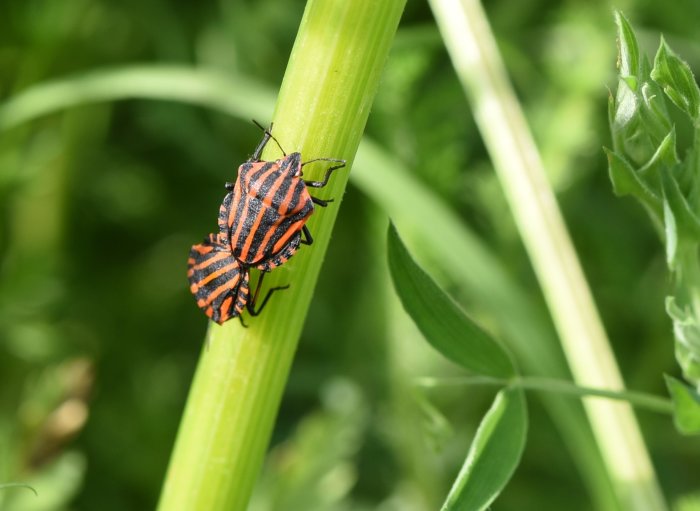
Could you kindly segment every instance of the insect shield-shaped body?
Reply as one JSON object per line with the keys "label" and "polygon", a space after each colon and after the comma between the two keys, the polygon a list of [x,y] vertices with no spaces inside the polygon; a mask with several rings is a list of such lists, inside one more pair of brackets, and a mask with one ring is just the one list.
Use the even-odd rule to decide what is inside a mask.
{"label": "insect shield-shaped body", "polygon": [[[298,250],[300,244],[311,244],[313,240],[305,224],[314,210],[314,204],[325,207],[329,202],[310,196],[307,187],[318,188],[325,186],[333,171],[345,166],[345,160],[321,158],[302,163],[300,152],[291,153],[275,161],[260,161],[260,154],[271,138],[280,146],[269,130],[263,128],[265,135],[251,158],[240,166],[236,183],[225,185],[229,192],[225,197],[219,211],[219,235],[211,235],[202,244],[193,246],[190,253],[188,277],[198,304],[210,318],[219,323],[240,315],[245,307],[251,315],[258,315],[276,288],[271,288],[256,311],[255,306],[265,272],[283,264]],[[315,161],[327,161],[337,164],[327,169],[323,181],[306,181],[302,179],[302,167]],[[249,296],[249,268],[262,270],[255,292]]]}
{"label": "insect shield-shaped body", "polygon": [[[314,211],[314,204],[325,207],[329,202],[311,196],[307,187],[319,188],[326,185],[333,171],[345,166],[345,160],[321,158],[302,163],[300,152],[292,153],[272,162],[259,160],[260,153],[270,138],[274,139],[269,130],[265,130],[265,135],[252,158],[239,167],[238,178],[234,184],[226,184],[229,192],[222,203],[219,214],[219,227],[221,235],[230,240],[232,252],[237,259],[248,266],[267,271],[283,264],[298,250],[300,244],[312,244],[313,240],[305,223]],[[337,164],[327,169],[323,181],[306,181],[302,179],[302,167],[316,161],[325,161]]]}
{"label": "insect shield-shaped body", "polygon": [[198,305],[210,319],[221,324],[229,319],[240,315],[249,302],[249,276],[247,268],[241,266],[231,253],[228,241],[212,234],[203,243],[193,246],[188,261],[188,279],[190,283],[190,290],[194,295]]}
{"label": "insect shield-shaped body", "polygon": [[301,176],[301,155],[297,151],[273,162],[258,161],[247,162],[240,166],[237,181],[232,185],[228,185],[230,192],[225,198],[220,210],[219,223],[220,232],[230,239],[232,253],[240,262],[264,271],[268,271],[284,263],[297,251],[302,239],[302,233],[306,222],[314,210],[314,203]]}

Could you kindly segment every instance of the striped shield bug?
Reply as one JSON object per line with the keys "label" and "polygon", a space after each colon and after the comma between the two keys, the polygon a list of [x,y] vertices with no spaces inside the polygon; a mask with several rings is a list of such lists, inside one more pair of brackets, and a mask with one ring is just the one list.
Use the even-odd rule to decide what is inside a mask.
{"label": "striped shield bug", "polygon": [[[329,202],[311,196],[307,187],[318,188],[326,186],[332,172],[345,166],[345,160],[326,158],[319,158],[302,163],[300,152],[295,152],[287,155],[269,130],[257,124],[264,132],[263,138],[250,159],[240,166],[236,183],[226,183],[228,192],[219,211],[219,227],[221,235],[230,240],[232,253],[240,262],[264,271],[268,271],[284,263],[297,251],[300,244],[312,244],[313,240],[305,223],[314,211],[314,204],[325,208]],[[327,168],[323,181],[307,181],[302,178],[302,170],[304,166],[317,161],[326,161],[338,164]],[[276,161],[260,161],[260,154],[271,138],[285,155]]]}
{"label": "striped shield bug", "polygon": [[194,295],[198,305],[210,319],[220,324],[232,317],[240,315],[248,302],[249,294],[249,277],[247,269],[241,266],[231,253],[227,240],[212,234],[200,244],[194,245],[191,249],[188,261],[188,279],[190,283],[190,290]]}
{"label": "striped shield bug", "polygon": [[232,255],[228,241],[219,235],[210,234],[201,244],[195,245],[191,248],[188,260],[188,279],[190,283],[190,290],[194,295],[198,305],[210,319],[220,324],[234,317],[240,317],[244,308],[253,316],[257,316],[262,310],[274,291],[288,287],[286,286],[272,288],[268,291],[259,308],[255,308],[265,272],[260,274],[254,295],[250,297],[249,282],[249,268],[239,263]]}

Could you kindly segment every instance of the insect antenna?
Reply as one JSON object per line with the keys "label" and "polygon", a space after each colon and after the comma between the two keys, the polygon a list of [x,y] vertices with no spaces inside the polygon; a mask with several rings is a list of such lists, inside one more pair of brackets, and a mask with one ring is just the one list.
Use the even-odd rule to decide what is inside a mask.
{"label": "insect antenna", "polygon": [[256,149],[255,155],[259,156],[263,148],[267,142],[271,138],[277,145],[285,157],[287,154],[281,146],[278,140],[271,133],[273,126],[271,122],[269,128],[265,128],[253,118],[252,122],[259,128],[263,131],[265,135],[262,141]]}

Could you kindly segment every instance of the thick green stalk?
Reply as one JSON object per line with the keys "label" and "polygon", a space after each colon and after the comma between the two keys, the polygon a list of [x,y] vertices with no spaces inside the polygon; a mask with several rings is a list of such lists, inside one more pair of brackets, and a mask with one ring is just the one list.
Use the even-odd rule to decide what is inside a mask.
{"label": "thick green stalk", "polygon": [[[491,156],[548,303],[573,375],[580,386],[604,388],[619,391],[623,390],[623,381],[552,191],[547,181],[539,155],[521,109],[511,87],[493,36],[478,0],[430,0],[432,7],[456,69],[473,107],[476,120]],[[585,399],[584,404],[610,475],[623,508],[633,510],[662,510],[666,508],[634,414],[628,404],[596,399]]]}
{"label": "thick green stalk", "polygon": [[[269,286],[290,284],[290,289],[276,293],[260,318],[245,318],[250,327],[243,329],[238,321],[230,321],[223,326],[211,325],[207,339],[208,349],[203,350],[171,460],[159,506],[160,511],[185,510],[245,510],[265,453],[284,387],[347,178],[349,169],[336,171],[328,187],[317,195],[336,199],[326,208],[319,208],[308,223],[316,243],[311,247],[303,247],[283,268],[273,271],[266,281]],[[351,161],[359,144],[384,63],[406,0],[309,0],[283,82],[274,119],[274,134],[287,152],[301,151],[305,160],[320,157],[346,158]],[[268,159],[280,156],[278,149],[270,143],[263,156]],[[320,178],[320,169],[304,168],[307,178]],[[212,208],[212,229],[215,224],[216,207]]]}

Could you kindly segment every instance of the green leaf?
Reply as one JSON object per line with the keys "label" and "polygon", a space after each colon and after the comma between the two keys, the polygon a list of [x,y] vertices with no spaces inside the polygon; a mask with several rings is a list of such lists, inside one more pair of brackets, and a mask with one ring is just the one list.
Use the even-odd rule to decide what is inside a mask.
{"label": "green leaf", "polygon": [[700,102],[700,91],[689,66],[674,53],[662,38],[654,63],[654,67],[651,72],[651,78],[661,86],[666,94],[676,106],[688,114],[694,121],[698,119]]}
{"label": "green leaf", "polygon": [[409,254],[392,224],[388,233],[388,253],[390,270],[395,289],[404,307],[430,344],[450,360],[475,373],[504,378],[515,376],[515,369],[509,355],[501,345],[465,315],[453,300],[440,289],[437,285],[415,262]]}
{"label": "green leaf", "polygon": [[[693,382],[700,385],[700,360],[698,357],[698,353],[688,346],[688,344],[684,342],[675,342],[675,357],[682,369],[684,377]],[[692,328],[684,328],[683,335],[688,335],[688,331]],[[697,333],[697,326],[695,329],[695,333]]]}
{"label": "green leaf", "polygon": [[675,355],[677,360],[683,371],[684,377],[697,385],[700,384],[700,327],[694,314],[688,306],[683,306],[681,302],[672,296],[666,298],[666,307],[667,313],[673,322],[673,326],[675,342]]}
{"label": "green leaf", "polygon": [[500,493],[516,469],[524,448],[527,430],[527,412],[524,394],[521,389],[507,388],[498,393],[490,409],[482,420],[468,453],[466,460],[440,511],[477,511],[486,509]]}
{"label": "green leaf", "polygon": [[672,269],[676,268],[676,262],[678,250],[678,230],[676,218],[672,208],[670,206],[668,201],[664,201],[663,206],[663,211],[666,256],[667,263],[668,267]]}
{"label": "green leaf", "polygon": [[632,76],[639,77],[639,49],[636,37],[631,26],[628,21],[620,11],[615,11],[614,15],[617,28],[618,54],[618,64],[619,72],[622,77]]}
{"label": "green leaf", "polygon": [[664,137],[651,158],[640,170],[640,173],[646,180],[653,176],[656,180],[655,171],[660,167],[672,168],[676,166],[679,162],[676,150],[676,137],[675,128],[672,127]]}
{"label": "green leaf", "polygon": [[677,337],[688,347],[700,353],[700,329],[695,316],[689,307],[682,307],[674,297],[668,297],[666,303],[667,313],[677,324],[685,328],[693,328],[688,333]]}
{"label": "green leaf", "polygon": [[618,83],[617,91],[614,99],[609,102],[609,114],[613,135],[626,129],[638,114],[639,107],[643,103],[639,100],[637,90],[625,79],[621,77]]}
{"label": "green leaf", "polygon": [[654,157],[655,153],[673,128],[666,106],[663,92],[660,86],[651,80],[646,72],[648,65],[643,61],[640,78],[620,76],[614,98],[609,99],[609,117],[610,127],[613,139],[613,148],[626,159],[636,166],[643,166]]}
{"label": "green leaf", "polygon": [[677,230],[678,242],[692,242],[700,238],[700,219],[692,210],[682,192],[675,177],[667,167],[663,167],[661,173],[665,203],[672,212],[675,219],[675,227]]}
{"label": "green leaf", "polygon": [[611,95],[609,99],[609,120],[614,142],[614,148],[619,151],[629,140],[638,128],[640,113],[640,109],[643,105],[640,94],[640,86],[644,83],[640,71],[639,51],[636,37],[628,21],[620,12],[615,11],[615,21],[617,28],[618,60],[617,65],[619,72],[618,86],[615,95]]}
{"label": "green leaf", "polygon": [[[615,20],[617,27],[619,80],[615,95],[609,101],[609,119],[613,141],[613,148],[619,155],[636,168],[644,165],[653,158],[654,154],[667,136],[672,127],[665,103],[665,97],[660,86],[650,78],[650,66],[647,56],[640,54],[637,39],[631,26],[627,20],[620,12],[615,11]],[[647,186],[651,187],[657,194],[661,192],[655,188],[656,182],[647,182]]]}
{"label": "green leaf", "polygon": [[674,405],[674,422],[677,429],[681,434],[688,435],[696,435],[700,434],[700,394],[694,389],[677,379],[665,374],[666,383]]}
{"label": "green leaf", "polygon": [[[395,228],[391,224],[388,234],[388,253],[390,270],[395,287],[404,307],[427,339],[434,347],[449,359],[474,372],[497,377],[511,377],[515,375],[515,369],[505,349],[464,314],[459,308],[412,259],[401,241]],[[442,508],[443,511],[469,511],[486,509],[499,494],[512,475],[519,462],[524,447],[527,428],[527,416],[523,389],[508,388],[499,392],[491,408],[482,420],[463,466]]]}
{"label": "green leaf", "polygon": [[609,172],[615,194],[619,196],[627,195],[631,195],[635,197],[656,214],[659,219],[663,218],[662,209],[662,199],[650,189],[640,178],[636,171],[628,164],[626,160],[610,149],[604,148],[608,158]]}
{"label": "green leaf", "polygon": [[644,129],[648,130],[650,138],[658,141],[662,137],[666,136],[669,131],[673,128],[673,123],[669,114],[662,89],[659,84],[651,80],[649,76],[649,65],[645,58],[643,69],[643,75],[646,79],[641,88],[641,96],[644,107],[642,110],[643,125]]}

